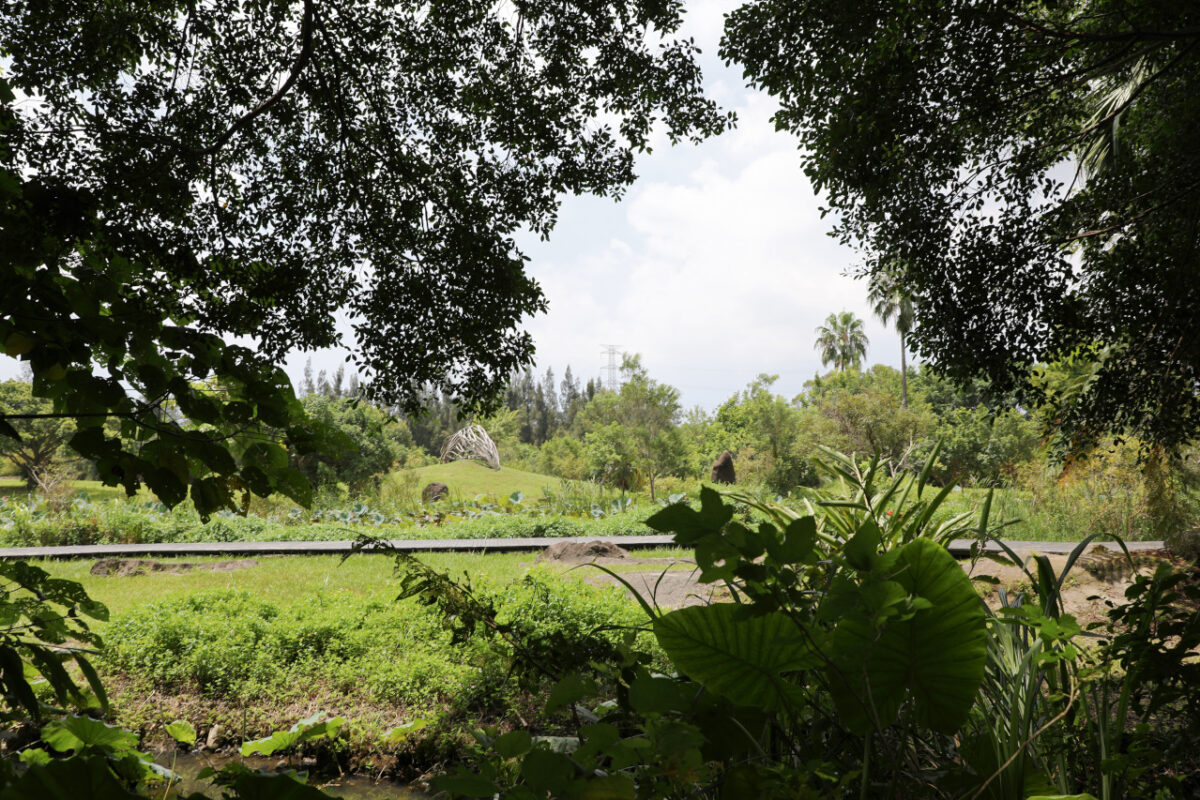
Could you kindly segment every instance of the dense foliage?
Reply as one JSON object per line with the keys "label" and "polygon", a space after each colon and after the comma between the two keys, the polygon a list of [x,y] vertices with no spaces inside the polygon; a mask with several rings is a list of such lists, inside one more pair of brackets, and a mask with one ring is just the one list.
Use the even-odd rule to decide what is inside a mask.
{"label": "dense foliage", "polygon": [[[335,312],[345,310],[354,322],[354,355],[375,399],[415,407],[423,387],[432,385],[468,402],[487,404],[512,370],[531,361],[531,341],[516,326],[546,304],[512,238],[521,229],[548,236],[563,192],[617,195],[633,180],[633,153],[646,147],[652,123],[662,124],[673,141],[722,131],[729,121],[701,94],[692,43],[673,38],[683,9],[675,2],[584,6],[564,25],[555,4],[523,2],[510,11],[463,2],[405,4],[167,0],[153,3],[65,4],[6,2],[0,14],[0,242],[0,345],[33,368],[35,395],[53,400],[55,412],[78,420],[71,447],[96,464],[102,478],[134,490],[145,481],[169,505],[190,495],[203,514],[276,490],[307,503],[308,485],[281,457],[277,442],[310,451],[319,439],[274,361],[287,351],[335,344]],[[193,385],[216,375],[224,403]],[[200,432],[161,412],[172,403]],[[120,421],[121,437],[104,431],[104,420]],[[252,340],[256,349],[226,343],[237,336]]]}
{"label": "dense foliage", "polygon": [[[18,436],[0,436],[0,455],[8,459],[17,469],[29,489],[39,488],[66,459],[66,442],[76,430],[72,420],[52,416],[53,406],[49,401],[33,396],[31,384],[24,381],[8,380],[0,384],[0,413],[11,419],[13,415],[28,414],[30,419],[14,419],[11,423]],[[33,417],[44,413],[44,418]]]}
{"label": "dense foliage", "polygon": [[992,0],[886,0],[866,5],[830,0],[751,0],[729,16],[721,55],[743,67],[749,82],[779,99],[776,126],[798,137],[806,174],[834,212],[841,239],[861,245],[875,275],[901,273],[902,283],[918,311],[910,340],[921,354],[962,381],[983,375],[998,392],[1020,387],[1031,401],[1047,397],[1024,383],[1033,365],[1073,357],[1086,369],[1068,391],[1055,393],[1067,446],[1085,447],[1113,432],[1172,447],[1190,441],[1200,430],[1200,344],[1193,334],[1195,311],[1200,304],[1196,140],[1200,114],[1200,54],[1195,47],[1200,11],[1194,3],[1151,0],[1079,0],[1015,3]]}
{"label": "dense foliage", "polygon": [[[1194,658],[1200,642],[1200,588],[1166,564],[1134,581],[1125,598],[1089,636],[1061,606],[1061,592],[1084,541],[1057,573],[1045,556],[1005,562],[1025,568],[1029,593],[1001,594],[998,610],[984,605],[964,571],[939,543],[968,529],[985,542],[993,532],[987,503],[976,518],[933,526],[934,511],[949,493],[923,490],[928,473],[891,479],[878,459],[865,466],[831,453],[822,465],[843,480],[850,493],[828,497],[808,514],[733,493],[704,492],[699,508],[673,504],[647,521],[694,550],[702,582],[728,586],[733,602],[666,610],[642,597],[648,627],[674,667],[664,674],[631,647],[572,671],[570,661],[524,664],[556,680],[547,708],[573,704],[579,721],[576,740],[557,748],[525,731],[481,731],[478,764],[432,781],[453,797],[664,798],[861,797],[1115,800],[1126,797],[1186,798],[1200,788],[1200,763],[1178,745],[1200,732]],[[458,625],[486,625],[492,617],[435,576],[422,578],[419,588]],[[747,504],[768,517],[756,525],[738,511]]]}
{"label": "dense foliage", "polygon": [[[723,450],[732,453],[740,486],[797,501],[821,482],[815,466],[823,447],[856,454],[880,453],[894,469],[915,472],[932,462],[931,480],[942,485],[1003,488],[996,501],[1006,517],[1024,520],[1029,538],[1075,541],[1093,532],[1115,532],[1130,538],[1172,539],[1198,524],[1200,473],[1192,450],[1174,457],[1136,442],[1078,453],[1065,462],[1053,458],[1054,408],[1030,411],[983,383],[957,385],[923,366],[909,370],[906,382],[896,370],[882,366],[817,375],[791,400],[775,393],[776,376],[761,375],[710,413],[697,408],[681,414],[676,390],[653,379],[638,359],[630,358],[617,392],[577,383],[569,371],[557,386],[552,371],[537,380],[530,371],[513,375],[501,410],[486,417],[473,416],[446,395],[425,394],[426,415],[394,414],[362,396],[354,374],[306,375],[304,385],[312,390],[301,401],[310,424],[342,442],[340,449],[317,454],[293,447],[284,463],[317,488],[312,511],[302,511],[285,499],[251,500],[244,521],[224,511],[209,529],[187,508],[169,513],[143,498],[131,504],[107,504],[76,496],[67,480],[26,500],[10,499],[0,510],[0,538],[12,544],[248,540],[343,539],[350,535],[338,526],[366,527],[397,538],[459,538],[639,532],[636,522],[593,521],[610,515],[616,494],[642,502],[696,494]],[[505,470],[524,470],[526,499],[503,487],[505,472],[483,484],[425,475],[418,467],[434,464],[446,436],[471,421],[482,423],[497,443]],[[418,502],[422,487],[431,480],[450,480],[452,500],[430,506]],[[27,386],[13,382],[9,395],[37,411]],[[1044,380],[1058,380],[1070,366],[1048,365],[1041,372]],[[965,507],[976,494],[955,500]]]}

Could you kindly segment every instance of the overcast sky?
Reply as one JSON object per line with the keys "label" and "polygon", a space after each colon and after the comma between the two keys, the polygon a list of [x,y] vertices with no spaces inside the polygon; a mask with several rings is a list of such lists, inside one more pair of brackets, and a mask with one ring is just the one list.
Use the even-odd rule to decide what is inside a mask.
{"label": "overcast sky", "polygon": [[[549,301],[549,312],[526,323],[536,342],[539,373],[551,366],[560,380],[567,364],[583,380],[601,375],[606,361],[601,345],[616,344],[622,352],[639,353],[651,377],[679,388],[684,408],[698,405],[711,410],[763,372],[780,375],[776,390],[790,399],[822,368],[813,346],[815,329],[831,313],[848,309],[864,319],[869,340],[868,362],[899,365],[899,338],[869,315],[865,284],[843,274],[857,265],[857,255],[828,236],[830,223],[819,216],[820,201],[801,172],[796,140],[772,127],[773,100],[744,86],[740,70],[723,66],[716,55],[725,13],[739,4],[736,0],[689,0],[684,32],[701,47],[707,94],[738,114],[738,128],[699,146],[670,146],[664,137],[638,161],[639,178],[620,203],[589,197],[566,197],[551,241],[521,240],[531,274],[540,282]],[[335,370],[346,354],[331,351],[290,356],[285,367],[297,384],[310,354],[315,369]],[[16,376],[16,362],[2,359],[0,377]]]}

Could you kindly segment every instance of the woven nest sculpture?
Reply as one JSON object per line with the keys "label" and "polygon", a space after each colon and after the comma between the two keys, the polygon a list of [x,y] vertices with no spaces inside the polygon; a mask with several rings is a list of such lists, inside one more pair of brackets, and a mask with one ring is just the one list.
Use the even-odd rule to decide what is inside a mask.
{"label": "woven nest sculpture", "polygon": [[471,424],[455,433],[447,439],[442,449],[440,459],[442,463],[458,460],[478,460],[495,470],[500,470],[500,460],[497,447],[484,428],[476,424]]}

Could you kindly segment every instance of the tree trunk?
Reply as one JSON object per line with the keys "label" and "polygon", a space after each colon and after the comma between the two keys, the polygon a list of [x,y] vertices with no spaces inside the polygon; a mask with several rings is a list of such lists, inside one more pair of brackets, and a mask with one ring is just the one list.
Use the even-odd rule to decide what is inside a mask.
{"label": "tree trunk", "polygon": [[902,407],[908,408],[907,378],[906,359],[906,338],[904,332],[900,331],[901,345],[901,355],[902,403]]}

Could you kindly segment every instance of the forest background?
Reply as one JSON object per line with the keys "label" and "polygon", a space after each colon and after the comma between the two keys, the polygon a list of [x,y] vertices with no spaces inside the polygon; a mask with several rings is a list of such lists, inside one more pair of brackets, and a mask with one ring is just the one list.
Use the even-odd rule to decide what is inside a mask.
{"label": "forest background", "polygon": [[[1197,525],[1197,455],[1189,450],[1170,457],[1135,440],[1113,441],[1064,457],[1054,437],[1054,408],[1027,411],[1012,396],[996,399],[985,384],[955,385],[921,364],[909,367],[906,388],[897,369],[884,365],[830,371],[807,382],[803,392],[788,399],[775,390],[776,377],[763,373],[712,411],[681,407],[679,390],[655,379],[639,356],[626,354],[615,387],[596,377],[580,380],[569,366],[560,378],[551,369],[513,373],[499,409],[486,416],[471,415],[446,395],[425,391],[422,414],[381,407],[362,396],[357,376],[340,369],[332,375],[308,368],[298,389],[307,415],[342,436],[343,449],[323,454],[289,453],[289,462],[315,486],[315,520],[330,509],[372,508],[388,512],[422,507],[420,494],[447,438],[473,421],[483,426],[496,443],[505,472],[484,499],[475,484],[449,486],[455,500],[489,504],[525,488],[513,470],[561,482],[560,498],[580,491],[610,509],[613,497],[627,498],[619,508],[696,496],[723,451],[732,454],[738,484],[765,497],[793,498],[821,482],[815,463],[825,448],[866,458],[875,453],[888,459],[891,470],[919,472],[929,464],[936,484],[961,486],[955,511],[979,501],[982,489],[998,488],[998,510],[1024,522],[1021,537],[1076,541],[1094,533],[1115,533],[1131,539],[1167,539]],[[42,496],[70,496],[76,480],[95,480],[94,468],[65,445],[75,431],[70,420],[22,421],[23,440],[6,442],[7,471]],[[0,383],[0,400],[6,413],[35,412],[47,403],[31,396],[28,382]],[[301,512],[278,495],[272,502],[256,499],[252,509],[268,519]],[[1064,380],[1069,371],[1061,365],[1040,368],[1032,379],[1050,384]],[[223,392],[215,381],[201,390],[217,397]],[[167,408],[185,427],[188,423],[177,409]]]}

